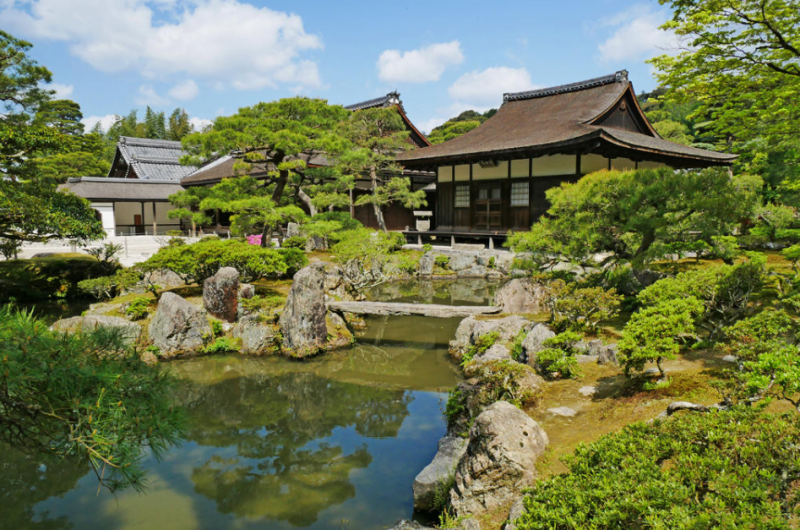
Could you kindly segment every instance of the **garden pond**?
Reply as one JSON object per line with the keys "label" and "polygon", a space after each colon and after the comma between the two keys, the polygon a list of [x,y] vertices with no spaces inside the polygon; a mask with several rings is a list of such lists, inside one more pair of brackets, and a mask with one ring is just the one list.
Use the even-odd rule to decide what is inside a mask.
{"label": "garden pond", "polygon": [[[446,429],[442,413],[447,392],[460,381],[459,368],[448,358],[447,347],[461,319],[435,319],[419,317],[370,318],[351,349],[329,353],[302,363],[277,356],[257,358],[234,355],[201,357],[170,362],[169,367],[180,378],[179,400],[188,413],[185,440],[160,461],[150,457],[143,463],[148,472],[145,492],[127,490],[113,494],[98,487],[97,479],[88,468],[65,460],[48,461],[4,447],[0,452],[0,528],[69,529],[249,529],[363,529],[384,528],[413,515],[412,484],[417,473],[430,462]],[[446,289],[450,300],[452,283],[441,283],[433,290]],[[47,307],[44,311],[64,316],[65,312]],[[404,287],[404,296],[414,296]]]}

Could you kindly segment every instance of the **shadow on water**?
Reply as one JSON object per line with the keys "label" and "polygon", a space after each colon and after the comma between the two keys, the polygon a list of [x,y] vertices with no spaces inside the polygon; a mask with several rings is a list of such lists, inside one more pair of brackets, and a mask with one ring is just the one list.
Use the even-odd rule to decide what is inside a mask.
{"label": "shadow on water", "polygon": [[113,496],[104,491],[97,495],[97,482],[84,467],[47,468],[47,477],[37,476],[37,462],[6,455],[12,465],[0,466],[0,479],[14,507],[10,518],[15,528],[70,529],[132,529],[207,530],[230,528],[291,529],[370,529],[388,526],[413,513],[411,485],[416,474],[429,463],[446,428],[441,413],[445,391],[459,382],[458,372],[447,357],[446,345],[459,321],[401,317],[385,320],[371,318],[352,349],[330,353],[303,363],[278,357],[254,358],[237,355],[205,357],[174,362],[169,365],[182,381],[177,397],[188,413],[186,441],[160,462],[147,458],[148,486],[145,495],[126,490]]}

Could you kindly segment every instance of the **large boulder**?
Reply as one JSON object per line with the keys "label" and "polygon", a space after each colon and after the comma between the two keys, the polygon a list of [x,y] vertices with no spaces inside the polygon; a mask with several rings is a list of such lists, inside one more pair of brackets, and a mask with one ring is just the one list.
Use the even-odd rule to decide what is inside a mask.
{"label": "large boulder", "polygon": [[492,332],[499,332],[497,343],[512,341],[520,331],[531,326],[531,322],[525,318],[518,315],[514,315],[499,319],[481,319],[471,316],[462,320],[456,332],[455,339],[450,342],[450,353],[459,361],[466,351],[479,337]]}
{"label": "large boulder", "polygon": [[307,266],[296,273],[283,311],[279,320],[280,329],[283,337],[282,349],[285,354],[292,357],[301,358],[317,354],[326,347],[327,337],[325,291],[324,287],[325,279],[325,267],[323,263],[318,262]]}
{"label": "large boulder", "polygon": [[503,313],[514,314],[527,313],[525,314],[546,312],[545,300],[546,294],[546,289],[543,285],[534,282],[529,279],[517,278],[519,279],[512,279],[499,289],[495,295],[493,305],[501,307]]}
{"label": "large boulder", "polygon": [[296,237],[301,236],[301,231],[299,223],[289,222],[287,225],[286,237]]}
{"label": "large boulder", "polygon": [[211,331],[206,314],[183,298],[173,292],[165,292],[161,297],[156,311],[149,328],[149,334],[155,346],[159,348],[162,357],[167,358],[173,357],[181,354],[197,352],[204,344],[205,338],[209,336]]}
{"label": "large boulder", "polygon": [[557,336],[547,325],[541,323],[534,326],[527,334],[522,343],[523,356],[525,361],[532,367],[536,367],[537,359],[537,353],[545,348],[544,343],[547,339]]}
{"label": "large boulder", "polygon": [[227,322],[235,322],[238,310],[239,286],[239,273],[234,267],[223,267],[217,271],[215,275],[205,280],[203,287],[203,304],[208,313],[215,317]]}
{"label": "large boulder", "polygon": [[173,271],[168,269],[163,269],[144,273],[143,280],[139,282],[129,289],[124,290],[125,293],[132,293],[141,294],[147,292],[146,285],[157,285],[161,289],[169,289],[183,286],[186,284],[182,277]]}
{"label": "large boulder", "polygon": [[458,465],[455,477],[455,484],[450,493],[450,504],[455,516],[462,517],[470,515],[474,517],[491,510],[508,505],[517,499],[521,490],[532,485],[537,475],[535,464],[537,460],[544,452],[549,442],[547,434],[537,423],[518,408],[505,401],[500,401],[489,406],[476,418],[470,430],[467,452]]}
{"label": "large boulder", "polygon": [[[467,439],[457,436],[445,436],[439,441],[437,453],[431,463],[420,472],[415,479],[413,484],[414,508],[420,511],[431,511],[442,507],[435,505],[436,492],[449,482],[454,474],[459,461],[466,452],[467,446]],[[449,493],[445,491],[439,492],[446,497]]]}
{"label": "large boulder", "polygon": [[517,530],[518,528],[516,523],[518,519],[524,515],[525,511],[524,500],[524,496],[516,500],[512,505],[509,511],[508,522],[503,526],[503,530]]}
{"label": "large boulder", "polygon": [[272,325],[254,320],[247,320],[237,324],[232,331],[232,336],[241,340],[241,352],[250,355],[268,355],[275,352],[277,330]]}
{"label": "large boulder", "polygon": [[100,328],[118,330],[121,338],[124,344],[131,344],[137,341],[143,329],[137,324],[120,317],[97,315],[91,315],[87,316],[79,316],[59,320],[52,325],[50,329],[67,332],[84,331],[90,331]]}
{"label": "large boulder", "polygon": [[435,530],[431,527],[425,526],[415,521],[405,519],[398,521],[395,525],[387,530]]}

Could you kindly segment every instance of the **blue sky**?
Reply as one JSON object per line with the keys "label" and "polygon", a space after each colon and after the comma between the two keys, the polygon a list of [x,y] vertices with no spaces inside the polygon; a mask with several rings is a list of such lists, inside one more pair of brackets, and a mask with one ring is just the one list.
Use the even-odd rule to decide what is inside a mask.
{"label": "blue sky", "polygon": [[327,99],[333,103],[350,104],[398,90],[411,119],[425,131],[468,108],[482,110],[500,105],[503,93],[572,82],[628,68],[637,92],[655,87],[652,70],[644,61],[669,49],[675,39],[657,28],[670,14],[655,0],[530,0],[522,2],[430,1],[359,2],[234,0],[0,0],[0,27],[35,44],[31,55],[54,72],[54,86],[61,95],[79,102],[89,125],[100,119],[107,125],[114,115],[147,105],[167,112],[180,105],[200,124],[219,115],[234,114],[239,107],[299,94]]}

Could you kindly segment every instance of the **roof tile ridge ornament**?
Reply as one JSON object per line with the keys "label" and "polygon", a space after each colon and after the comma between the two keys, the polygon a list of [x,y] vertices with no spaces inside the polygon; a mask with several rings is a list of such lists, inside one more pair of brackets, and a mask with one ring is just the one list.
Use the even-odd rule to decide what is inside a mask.
{"label": "roof tile ridge ornament", "polygon": [[503,102],[540,98],[598,87],[614,83],[628,83],[628,70],[621,70],[611,74],[573,83],[533,90],[514,93],[503,93]]}
{"label": "roof tile ridge ornament", "polygon": [[352,104],[344,106],[345,109],[353,111],[362,110],[371,108],[384,107],[395,105],[402,106],[402,103],[399,92],[396,90],[386,94],[386,95]]}

